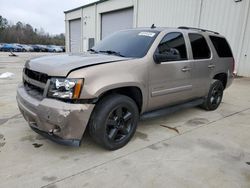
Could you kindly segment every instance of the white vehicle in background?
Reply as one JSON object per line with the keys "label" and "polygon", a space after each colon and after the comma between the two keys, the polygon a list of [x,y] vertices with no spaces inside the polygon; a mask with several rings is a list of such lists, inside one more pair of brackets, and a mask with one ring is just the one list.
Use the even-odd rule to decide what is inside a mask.
{"label": "white vehicle in background", "polygon": [[29,52],[30,52],[34,51],[33,47],[30,46],[25,44],[18,44],[16,45],[22,48],[22,51]]}
{"label": "white vehicle in background", "polygon": [[48,48],[48,52],[63,52],[63,50],[60,46],[52,45],[48,45],[47,48]]}

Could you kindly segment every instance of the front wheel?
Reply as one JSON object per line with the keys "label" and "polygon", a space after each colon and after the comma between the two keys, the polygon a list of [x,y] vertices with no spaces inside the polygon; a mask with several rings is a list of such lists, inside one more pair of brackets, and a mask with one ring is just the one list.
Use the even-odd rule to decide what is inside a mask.
{"label": "front wheel", "polygon": [[200,106],[204,109],[208,111],[212,111],[217,109],[219,106],[221,102],[223,97],[224,87],[221,81],[217,80],[214,80],[210,87],[209,94],[208,92],[207,98],[206,96],[204,103]]}
{"label": "front wheel", "polygon": [[126,145],[130,140],[133,136],[136,130],[139,117],[138,107],[132,99],[126,96],[122,95],[114,94],[116,95],[111,95],[104,98],[98,103],[91,117],[89,125],[89,132],[92,137],[97,143],[101,145],[105,148],[109,150],[115,150],[120,148]]}

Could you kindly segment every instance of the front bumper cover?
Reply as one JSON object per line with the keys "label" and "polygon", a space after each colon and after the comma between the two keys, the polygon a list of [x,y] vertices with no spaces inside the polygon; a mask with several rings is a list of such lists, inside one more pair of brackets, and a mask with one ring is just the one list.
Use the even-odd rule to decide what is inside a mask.
{"label": "front bumper cover", "polygon": [[38,100],[30,96],[26,91],[23,85],[20,85],[17,90],[17,100],[18,106],[21,112],[26,120],[34,131],[56,142],[61,144],[75,146],[79,146],[79,145],[88,123],[88,121],[94,108],[94,104],[75,104],[67,103],[53,99],[44,98],[42,101]]}

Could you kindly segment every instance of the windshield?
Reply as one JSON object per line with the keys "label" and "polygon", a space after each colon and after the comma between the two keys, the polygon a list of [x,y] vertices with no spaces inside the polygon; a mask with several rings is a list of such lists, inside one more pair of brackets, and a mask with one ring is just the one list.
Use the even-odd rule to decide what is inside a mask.
{"label": "windshield", "polygon": [[142,58],[146,55],[150,47],[159,33],[159,31],[145,30],[127,30],[125,31],[120,31],[110,35],[105,38],[90,50],[96,53],[104,53],[121,56],[126,57]]}

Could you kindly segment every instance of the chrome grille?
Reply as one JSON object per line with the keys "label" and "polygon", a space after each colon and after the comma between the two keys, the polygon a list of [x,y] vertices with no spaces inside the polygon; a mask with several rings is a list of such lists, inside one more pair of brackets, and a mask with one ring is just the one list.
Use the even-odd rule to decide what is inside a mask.
{"label": "chrome grille", "polygon": [[32,79],[46,84],[48,79],[48,75],[46,74],[35,71],[25,68],[24,71],[25,75],[28,77]]}
{"label": "chrome grille", "polygon": [[40,100],[42,100],[44,93],[45,88],[49,77],[48,76],[47,74],[42,73],[25,68],[23,72],[23,81],[25,88],[29,95],[30,95]]}

